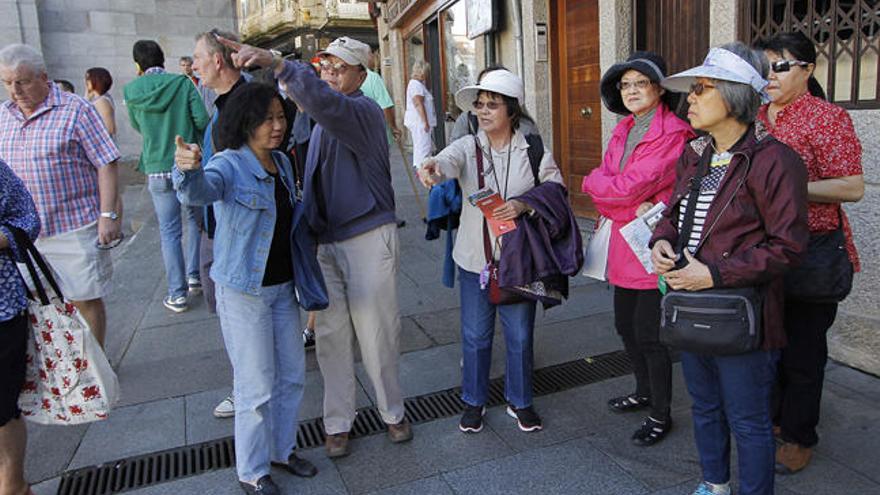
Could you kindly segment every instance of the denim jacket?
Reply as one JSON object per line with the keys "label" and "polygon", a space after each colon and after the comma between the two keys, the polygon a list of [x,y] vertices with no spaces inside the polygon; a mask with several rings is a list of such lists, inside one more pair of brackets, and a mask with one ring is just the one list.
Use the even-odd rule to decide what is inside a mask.
{"label": "denim jacket", "polygon": [[[193,206],[201,206],[213,203],[216,219],[213,263],[210,274],[214,282],[254,295],[259,295],[274,232],[276,209],[274,194],[274,180],[263,168],[250,148],[245,146],[235,150],[228,150],[215,154],[205,167],[183,173],[175,167],[173,171],[173,181],[180,202]],[[327,308],[326,290],[316,256],[317,246],[304,220],[301,201],[291,193],[291,202],[294,208],[293,227],[290,234],[295,284],[300,303],[305,309],[314,310]],[[281,152],[273,151],[272,156],[288,191],[294,191],[294,178],[290,162]]]}

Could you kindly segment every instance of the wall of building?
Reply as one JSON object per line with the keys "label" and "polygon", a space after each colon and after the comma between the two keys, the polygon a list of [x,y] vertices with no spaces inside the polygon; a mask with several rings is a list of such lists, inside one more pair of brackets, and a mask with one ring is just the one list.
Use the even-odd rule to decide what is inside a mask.
{"label": "wall of building", "polygon": [[40,0],[0,1],[0,23],[5,23],[0,31],[1,44],[23,42],[39,48],[45,56],[50,79],[67,79],[73,82],[79,95],[84,93],[84,73],[89,67],[98,66],[107,68],[113,76],[114,82],[111,93],[117,103],[117,120],[119,144],[124,155],[129,157],[138,155],[141,145],[140,136],[130,127],[122,96],[122,87],[136,76],[131,51],[134,42],[140,39],[154,39],[162,46],[166,56],[166,68],[174,72],[178,71],[178,57],[191,54],[194,34],[215,27],[231,31],[236,31],[234,0]]}

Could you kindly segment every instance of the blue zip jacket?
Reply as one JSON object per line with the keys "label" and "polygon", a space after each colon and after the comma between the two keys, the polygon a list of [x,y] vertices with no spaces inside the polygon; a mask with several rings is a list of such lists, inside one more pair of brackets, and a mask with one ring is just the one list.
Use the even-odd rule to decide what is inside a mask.
{"label": "blue zip jacket", "polygon": [[[193,171],[181,172],[176,166],[173,170],[173,180],[178,197],[182,203],[192,206],[202,206],[213,203],[216,219],[214,259],[210,274],[214,282],[254,295],[259,295],[274,232],[276,209],[274,194],[274,180],[265,170],[249,147],[245,146],[238,149],[224,151],[213,155],[206,166]],[[291,234],[291,245],[295,285],[300,304],[306,310],[326,309],[328,302],[326,289],[317,258],[316,244],[303,219],[303,204],[291,193],[290,198],[294,211]],[[272,155],[287,190],[295,192],[290,161],[281,152],[273,151]]]}
{"label": "blue zip jacket", "polygon": [[303,185],[303,201],[308,221],[321,243],[342,241],[396,221],[394,195],[392,187],[388,146],[383,112],[376,103],[358,90],[346,95],[333,90],[328,84],[319,79],[312,68],[302,63],[286,61],[278,79],[286,85],[287,92],[317,124],[313,130],[306,160]]}

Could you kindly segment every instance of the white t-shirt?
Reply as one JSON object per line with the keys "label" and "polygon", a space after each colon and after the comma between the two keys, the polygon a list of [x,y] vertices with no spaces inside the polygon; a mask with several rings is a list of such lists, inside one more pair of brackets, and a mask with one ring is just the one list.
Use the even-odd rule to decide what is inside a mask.
{"label": "white t-shirt", "polygon": [[420,114],[416,108],[413,98],[415,96],[424,96],[423,102],[428,119],[429,124],[432,128],[436,126],[436,118],[433,98],[431,94],[423,83],[415,79],[411,79],[408,85],[406,95],[406,107],[404,119],[404,125],[410,127],[416,126],[420,127],[424,125],[423,121]]}

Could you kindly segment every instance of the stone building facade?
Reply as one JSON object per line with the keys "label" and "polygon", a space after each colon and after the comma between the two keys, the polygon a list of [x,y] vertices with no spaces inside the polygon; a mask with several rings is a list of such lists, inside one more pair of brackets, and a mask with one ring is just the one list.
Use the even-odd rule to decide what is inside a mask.
{"label": "stone building facade", "polygon": [[[577,195],[582,177],[600,163],[602,150],[619,118],[605,109],[598,98],[598,81],[604,71],[636,49],[652,49],[666,56],[671,73],[699,63],[709,47],[755,35],[756,18],[746,18],[753,9],[764,9],[766,0],[391,0],[380,4],[379,34],[382,57],[381,71],[396,101],[398,119],[402,120],[409,66],[421,57],[433,66],[429,86],[434,94],[438,122],[450,121],[458,112],[450,97],[462,82],[457,80],[461,72],[472,79],[488,64],[500,63],[524,77],[527,107],[563,170],[576,211],[586,216],[595,215],[588,199]],[[831,98],[849,109],[864,148],[863,164],[867,191],[862,202],[844,205],[852,220],[864,270],[857,275],[853,292],[840,308],[840,314],[829,336],[831,357],[863,370],[880,375],[880,295],[870,289],[880,282],[880,222],[880,98],[877,85],[879,30],[870,26],[876,12],[850,12],[858,2],[800,2],[791,0],[773,2],[771,16],[802,16],[804,26],[826,31],[830,16],[837,15],[838,33],[822,31],[823,48],[842,53],[847,46],[855,53],[849,60],[819,61],[820,82],[838,81]],[[495,32],[468,38],[466,26],[473,17],[482,18],[495,11]],[[841,10],[823,14],[803,12],[807,6],[830,4]],[[438,125],[434,142],[442,143],[451,124]],[[859,98],[847,92],[853,78],[861,80]],[[765,35],[783,24],[757,25]],[[852,47],[857,32],[861,32],[861,52]]]}
{"label": "stone building facade", "polygon": [[12,43],[25,43],[40,49],[45,57],[50,78],[71,80],[81,96],[84,92],[84,75],[87,68],[98,66],[108,68],[114,79],[111,93],[117,104],[116,113],[119,145],[124,156],[131,157],[139,153],[141,145],[140,136],[130,127],[122,96],[122,87],[136,76],[131,51],[134,42],[140,39],[154,39],[161,45],[166,55],[166,70],[178,72],[178,57],[191,54],[195,34],[215,27],[232,32],[237,30],[234,0],[13,0],[0,2],[0,47]]}

